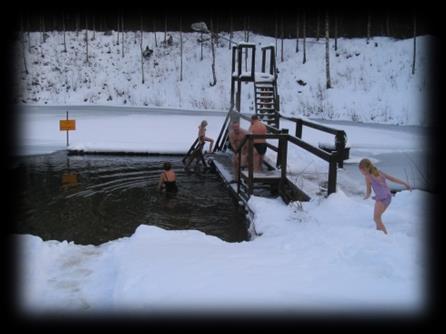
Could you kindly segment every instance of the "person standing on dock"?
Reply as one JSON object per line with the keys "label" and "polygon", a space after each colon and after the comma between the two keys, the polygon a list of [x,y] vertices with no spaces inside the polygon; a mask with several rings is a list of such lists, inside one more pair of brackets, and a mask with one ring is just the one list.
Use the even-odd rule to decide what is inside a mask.
{"label": "person standing on dock", "polygon": [[[254,165],[254,171],[259,173],[262,169],[263,158],[266,152],[267,147],[265,138],[257,138],[253,141],[255,149],[253,153]],[[249,129],[249,133],[256,135],[267,135],[267,130],[266,125],[261,122],[257,114],[251,116],[251,125]]]}
{"label": "person standing on dock", "polygon": [[233,165],[233,169],[234,177],[235,181],[238,182],[238,173],[240,162],[242,167],[246,165],[247,151],[247,147],[246,142],[243,147],[241,153],[241,160],[238,153],[235,153],[239,147],[241,143],[245,138],[248,133],[248,131],[244,129],[240,128],[240,124],[239,121],[233,121],[231,125],[228,136],[232,151],[234,152],[232,161]]}

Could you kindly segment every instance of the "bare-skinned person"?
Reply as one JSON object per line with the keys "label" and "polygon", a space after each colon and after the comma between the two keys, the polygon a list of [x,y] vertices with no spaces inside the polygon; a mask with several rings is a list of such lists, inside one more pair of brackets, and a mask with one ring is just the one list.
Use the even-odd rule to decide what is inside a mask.
{"label": "bare-skinned person", "polygon": [[199,129],[198,133],[198,137],[201,144],[203,144],[203,149],[204,147],[205,142],[209,142],[209,149],[208,153],[212,153],[212,149],[214,141],[212,138],[206,136],[206,127],[208,124],[206,120],[203,120],[198,128]]}
{"label": "bare-skinned person", "polygon": [[164,191],[167,193],[175,193],[178,191],[176,183],[176,175],[174,171],[172,169],[171,163],[167,162],[162,166],[164,170],[160,176],[160,179],[158,187],[160,191]]}
{"label": "bare-skinned person", "polygon": [[238,153],[236,152],[248,133],[248,131],[240,127],[239,121],[233,121],[231,125],[228,136],[229,136],[229,140],[231,147],[234,152],[232,161],[233,165],[233,170],[234,174],[235,182],[238,182],[238,173],[240,162],[242,166],[246,165],[248,150],[247,151],[248,146],[245,142],[241,152],[241,162],[240,157]]}
{"label": "bare-skinned person", "polygon": [[[266,152],[267,147],[265,138],[255,138],[253,142],[254,146],[253,154],[254,164],[253,168],[255,172],[260,172],[262,169],[262,164],[264,156]],[[257,115],[253,115],[251,118],[251,125],[249,129],[249,133],[256,135],[267,135],[267,130],[266,125],[262,123]]]}

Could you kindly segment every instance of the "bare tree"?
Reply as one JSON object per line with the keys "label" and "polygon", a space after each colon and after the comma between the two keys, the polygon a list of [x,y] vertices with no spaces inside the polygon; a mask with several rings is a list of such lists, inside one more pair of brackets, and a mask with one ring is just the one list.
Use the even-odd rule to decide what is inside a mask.
{"label": "bare tree", "polygon": [[249,42],[250,34],[250,20],[249,16],[246,17],[247,23],[247,27],[246,31],[247,35],[246,38],[246,42]]}
{"label": "bare tree", "polygon": [[370,44],[369,43],[371,32],[371,17],[370,12],[368,12],[367,23],[367,37],[366,44]]}
{"label": "bare tree", "polygon": [[180,30],[180,81],[184,80],[183,79],[183,46],[182,29],[182,19],[180,15],[180,24],[179,22]]}
{"label": "bare tree", "polygon": [[23,16],[21,16],[20,19],[20,36],[22,47],[22,52],[24,67],[26,75],[30,74],[29,73],[27,68],[26,55],[25,56],[26,50],[24,36],[23,20]]}
{"label": "bare tree", "polygon": [[414,12],[413,21],[413,43],[414,41],[413,48],[413,56],[412,71],[412,75],[416,74],[415,73],[416,55],[416,16]]}
{"label": "bare tree", "polygon": [[338,36],[338,16],[339,15],[335,14],[334,19],[334,41],[335,39],[334,48],[336,52],[338,48],[337,42]]}
{"label": "bare tree", "polygon": [[317,13],[316,31],[316,40],[319,41],[320,35],[320,21],[319,10]]}
{"label": "bare tree", "polygon": [[229,40],[230,38],[229,43],[229,48],[230,50],[232,46],[233,30],[233,17],[231,13],[230,20],[230,29],[229,29],[230,31]]}
{"label": "bare tree", "polygon": [[85,34],[86,50],[86,62],[89,63],[89,59],[88,46],[88,20],[86,15],[85,18]]}
{"label": "bare tree", "polygon": [[92,40],[95,40],[95,17],[93,14],[92,21],[92,27],[93,33]]}
{"label": "bare tree", "polygon": [[329,56],[329,20],[328,11],[326,11],[325,20],[325,27],[326,47],[326,87],[327,89],[332,88],[330,76]]}
{"label": "bare tree", "polygon": [[307,63],[306,62],[306,14],[304,10],[303,15],[303,64]]}
{"label": "bare tree", "polygon": [[203,59],[203,34],[201,31],[200,36],[200,61],[204,60]]}
{"label": "bare tree", "polygon": [[45,24],[45,20],[44,16],[41,16],[41,35],[42,43],[45,43],[46,41],[46,37]]}
{"label": "bare tree", "polygon": [[155,47],[159,46],[157,44],[156,28],[156,18],[153,18],[153,29],[154,35]]}
{"label": "bare tree", "polygon": [[122,53],[122,59],[124,56],[124,45],[125,41],[124,36],[125,38],[124,25],[124,18],[125,17],[121,16],[121,42],[122,50],[121,55]]}
{"label": "bare tree", "polygon": [[117,21],[117,45],[119,45],[119,41],[120,25],[120,17],[118,14]]}
{"label": "bare tree", "polygon": [[284,60],[284,48],[283,46],[284,42],[284,19],[282,15],[281,20],[281,62],[285,61]]}
{"label": "bare tree", "polygon": [[299,51],[299,14],[297,14],[296,21],[296,53],[300,52]]}
{"label": "bare tree", "polygon": [[28,48],[28,52],[31,53],[31,41],[30,28],[29,17],[27,17],[27,36]]}
{"label": "bare tree", "polygon": [[67,52],[66,38],[66,34],[65,19],[65,15],[63,12],[62,16],[62,20],[63,34],[63,40],[64,48],[63,52]]}
{"label": "bare tree", "polygon": [[141,61],[141,66],[142,84],[146,83],[145,82],[144,73],[144,64],[143,45],[143,17],[141,14],[140,19],[140,43]]}
{"label": "bare tree", "polygon": [[167,16],[165,16],[164,34],[164,47],[167,47]]}
{"label": "bare tree", "polygon": [[[215,69],[215,54],[214,37],[215,33],[211,33],[211,38],[210,36],[211,44],[212,59],[212,63],[211,68],[212,66],[213,82],[209,84],[211,85],[209,86],[215,86],[217,82],[216,74]],[[213,32],[213,23],[211,18],[210,22],[211,32]]]}
{"label": "bare tree", "polygon": [[275,16],[275,55],[277,59],[277,47],[278,31],[278,22],[277,13]]}

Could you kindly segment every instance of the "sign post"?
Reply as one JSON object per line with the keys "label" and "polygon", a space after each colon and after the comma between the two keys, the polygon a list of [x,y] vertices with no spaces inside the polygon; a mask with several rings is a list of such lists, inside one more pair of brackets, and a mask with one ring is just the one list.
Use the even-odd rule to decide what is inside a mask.
{"label": "sign post", "polygon": [[68,116],[68,110],[66,113],[66,120],[60,120],[60,131],[67,131],[66,134],[66,142],[67,148],[69,145],[69,131],[76,130],[76,121],[74,120],[70,120]]}

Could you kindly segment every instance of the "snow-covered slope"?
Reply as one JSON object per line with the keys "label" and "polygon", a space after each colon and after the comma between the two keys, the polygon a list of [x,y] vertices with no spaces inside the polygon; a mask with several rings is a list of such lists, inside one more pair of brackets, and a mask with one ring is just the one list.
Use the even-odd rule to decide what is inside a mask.
{"label": "snow-covered slope", "polygon": [[[154,47],[154,33],[143,33],[143,48],[148,46],[154,50],[152,56],[144,62],[144,85],[141,72],[140,33],[126,32],[123,58],[122,51],[122,41],[117,45],[117,34],[106,35],[102,32],[89,33],[88,51],[89,59],[87,64],[85,33],[66,32],[67,52],[63,52],[63,32],[49,32],[46,40],[43,44],[40,33],[24,33],[24,43],[16,42],[16,68],[17,78],[15,99],[17,103],[45,105],[88,104],[165,107],[226,110],[229,106],[231,55],[227,41],[221,39],[216,50],[216,68],[217,84],[212,87],[211,54],[209,43],[204,44],[202,61],[200,55],[199,33],[183,33],[183,80],[180,82],[180,33],[171,31],[173,46],[164,47],[159,45],[165,34],[157,32],[158,47]],[[300,43],[299,54],[295,52],[297,42],[293,39],[284,39],[284,60],[281,62],[281,44],[278,40],[277,60],[279,72],[279,90],[282,114],[382,123],[428,125],[430,113],[426,109],[425,96],[430,90],[428,67],[430,46],[436,41],[430,36],[417,37],[417,52],[416,73],[412,76],[413,39],[401,40],[375,36],[368,45],[365,39],[338,39],[338,50],[334,51],[334,40],[331,40],[330,69],[333,88],[326,90],[325,85],[325,45],[323,40],[307,39],[307,62],[303,64],[302,39]],[[251,34],[249,42],[257,44],[256,67],[260,71],[260,46],[275,44],[274,38]],[[253,84],[245,84],[242,90],[242,112],[252,111]],[[233,39],[240,42],[243,38],[243,32],[236,32]],[[29,74],[24,73],[23,49]]]}

